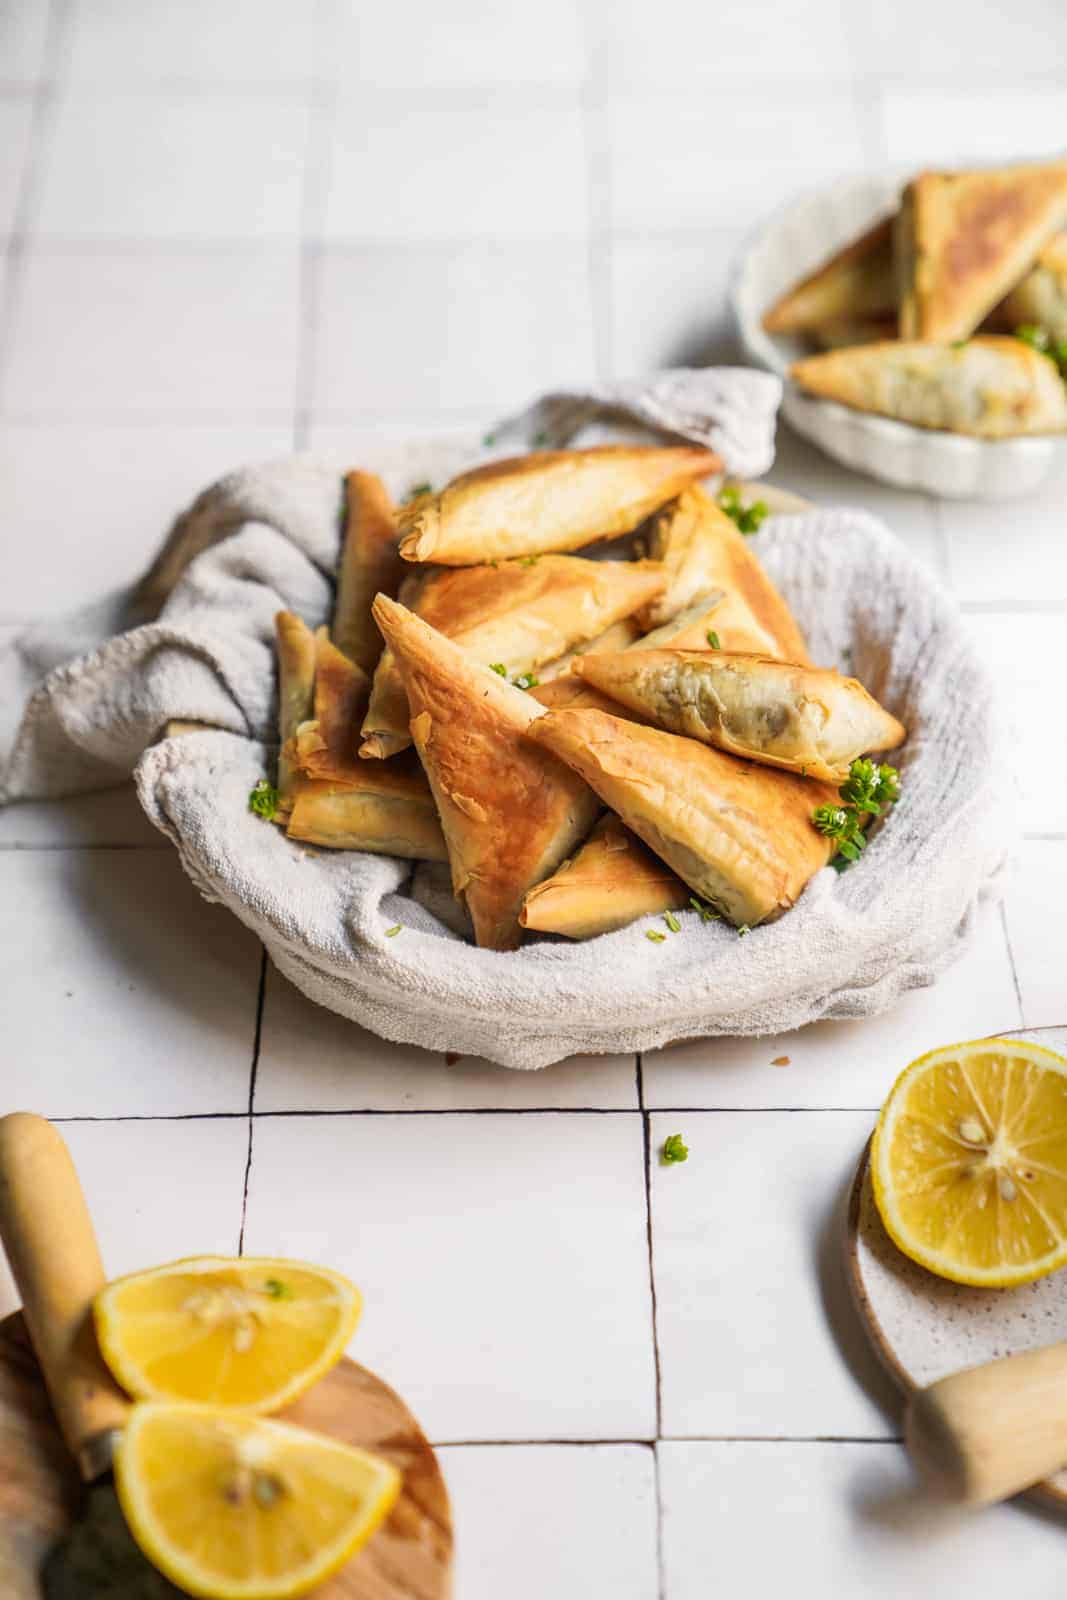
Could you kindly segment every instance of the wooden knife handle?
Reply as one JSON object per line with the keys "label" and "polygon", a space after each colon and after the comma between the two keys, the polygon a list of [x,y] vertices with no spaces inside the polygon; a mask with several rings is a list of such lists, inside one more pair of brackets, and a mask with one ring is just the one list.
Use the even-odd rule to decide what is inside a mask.
{"label": "wooden knife handle", "polygon": [[85,1478],[95,1477],[109,1465],[112,1432],[123,1426],[129,1406],[99,1354],[91,1317],[91,1301],[106,1279],[86,1201],[66,1143],[52,1123],[34,1114],[16,1113],[0,1118],[0,1237],[23,1301],[23,1314],[63,1435]]}
{"label": "wooden knife handle", "polygon": [[1046,1478],[1067,1464],[1067,1344],[1062,1343],[1021,1353],[951,1375],[912,1396],[906,1422],[906,1440],[914,1460],[928,1478],[956,1498],[976,1506],[1006,1498]]}

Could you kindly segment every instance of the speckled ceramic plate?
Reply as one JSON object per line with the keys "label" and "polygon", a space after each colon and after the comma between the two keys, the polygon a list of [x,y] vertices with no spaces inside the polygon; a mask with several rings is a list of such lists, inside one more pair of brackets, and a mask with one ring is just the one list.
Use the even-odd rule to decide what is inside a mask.
{"label": "speckled ceramic plate", "polygon": [[[888,1237],[875,1206],[869,1172],[869,1146],[863,1152],[853,1184],[848,1211],[847,1255],[852,1293],[879,1359],[905,1391],[926,1386],[954,1371],[1067,1338],[1067,1269],[1013,1290],[977,1289],[940,1279],[904,1256]],[[1067,1056],[1067,1026],[1032,1030],[1011,1030],[1004,1036],[1036,1042]],[[1067,1507],[1067,1468],[1030,1492]]]}

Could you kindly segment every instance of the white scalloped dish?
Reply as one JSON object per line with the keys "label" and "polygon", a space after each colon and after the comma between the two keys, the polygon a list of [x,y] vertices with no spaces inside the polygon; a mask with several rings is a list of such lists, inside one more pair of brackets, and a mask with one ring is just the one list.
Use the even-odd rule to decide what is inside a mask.
{"label": "white scalloped dish", "polygon": [[907,173],[894,172],[851,178],[805,196],[767,222],[749,242],[735,270],[731,294],[732,306],[746,353],[754,363],[786,379],[782,411],[793,427],[839,462],[882,481],[943,496],[995,500],[1031,493],[1047,478],[1064,444],[1057,435],[992,441],[926,429],[855,410],[804,393],[787,379],[790,363],[810,350],[795,338],[765,333],[761,320],[766,308],[791,286],[893,208]]}

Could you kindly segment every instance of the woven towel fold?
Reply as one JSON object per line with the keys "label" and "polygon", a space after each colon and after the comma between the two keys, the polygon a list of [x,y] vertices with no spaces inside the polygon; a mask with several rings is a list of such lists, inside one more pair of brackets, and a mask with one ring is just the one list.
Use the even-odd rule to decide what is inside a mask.
{"label": "woven towel fold", "polygon": [[[263,939],[278,967],[312,998],[390,1038],[534,1068],[575,1051],[632,1051],[681,1037],[778,1031],[822,1016],[860,1016],[882,1010],[906,989],[928,983],[958,954],[977,905],[1002,870],[1010,828],[1010,781],[989,682],[949,600],[874,518],[846,511],[773,517],[755,546],[805,629],[814,660],[851,669],[910,729],[900,761],[905,793],[859,864],[844,876],[821,872],[789,915],[740,941],[732,930],[685,915],[683,932],[658,945],[645,940],[643,923],[580,946],[543,939],[509,955],[474,949],[459,936],[456,918],[434,915],[441,890],[434,874],[411,875],[409,863],[357,853],[309,852],[247,811],[247,792],[274,760],[273,615],[283,605],[315,625],[329,617],[339,537],[343,465],[299,457],[231,475],[206,493],[180,518],[149,572],[135,590],[19,635],[0,657],[0,703],[25,709],[0,779],[2,799],[63,795],[111,784],[133,769],[145,811],[173,841],[202,894],[225,904]],[[654,425],[717,448],[731,473],[752,476],[769,467],[778,381],[747,372],[665,373],[648,383],[547,399],[494,432],[488,449],[470,436],[390,445],[360,465],[385,472],[395,492],[537,442],[590,442],[623,425]],[[165,737],[174,720],[204,724],[203,731]]]}

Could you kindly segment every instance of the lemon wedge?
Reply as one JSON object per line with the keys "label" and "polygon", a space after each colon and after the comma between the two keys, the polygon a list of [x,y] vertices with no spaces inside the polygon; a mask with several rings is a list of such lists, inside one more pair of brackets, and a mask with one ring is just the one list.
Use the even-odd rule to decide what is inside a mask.
{"label": "lemon wedge", "polygon": [[180,1399],[265,1413],[289,1404],[336,1363],[353,1333],[361,1311],[361,1297],[354,1285],[337,1273],[313,1265],[274,1259],[194,1257],[117,1280],[107,1285],[94,1300],[94,1318],[100,1350],[119,1384],[138,1399]]}
{"label": "lemon wedge", "polygon": [[204,1405],[148,1401],[134,1406],[114,1453],[116,1491],[132,1535],[148,1560],[180,1589],[206,1600],[292,1600],[324,1582],[364,1545],[390,1511],[400,1489],[400,1473],[384,1459],[288,1424]]}
{"label": "lemon wedge", "polygon": [[944,1047],[921,1057],[902,1072],[882,1109],[872,1144],[870,1165],[875,1202],[889,1235],[904,1254],[941,1277],[980,1287],[1010,1287],[1042,1277],[1067,1263],[1067,1060],[1044,1047],[1012,1039],[986,1039]]}

